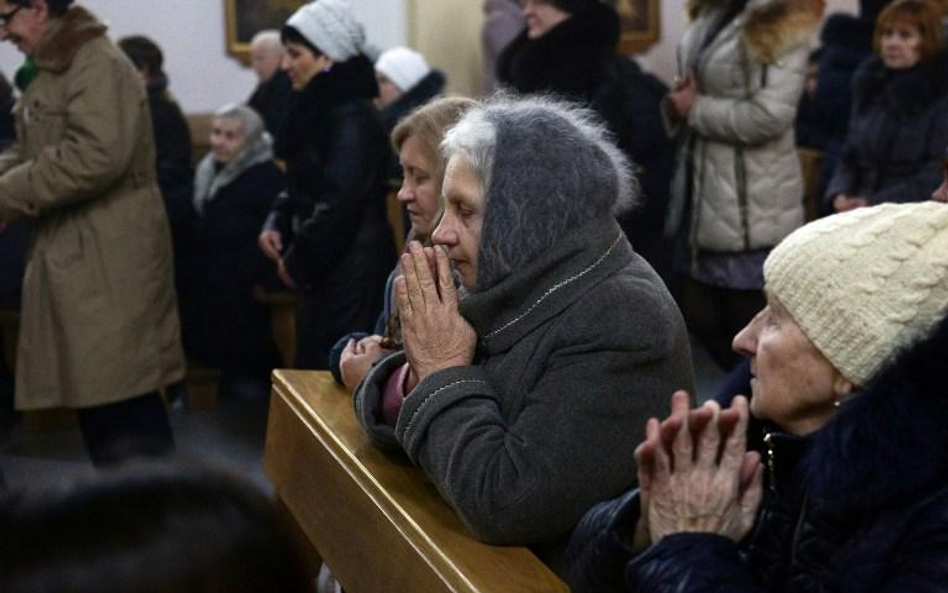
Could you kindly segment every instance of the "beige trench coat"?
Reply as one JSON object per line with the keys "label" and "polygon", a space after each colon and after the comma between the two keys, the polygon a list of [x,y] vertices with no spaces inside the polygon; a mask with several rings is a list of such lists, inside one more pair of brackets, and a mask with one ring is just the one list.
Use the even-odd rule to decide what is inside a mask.
{"label": "beige trench coat", "polygon": [[184,364],[174,290],[170,232],[154,174],[155,150],[145,91],[129,61],[105,35],[105,27],[85,9],[75,6],[50,22],[33,55],[40,72],[15,107],[20,153],[0,179],[0,221],[24,216],[35,217],[35,233],[24,280],[16,378],[16,405],[20,410],[59,407],[79,408],[115,402],[156,390],[184,377]]}

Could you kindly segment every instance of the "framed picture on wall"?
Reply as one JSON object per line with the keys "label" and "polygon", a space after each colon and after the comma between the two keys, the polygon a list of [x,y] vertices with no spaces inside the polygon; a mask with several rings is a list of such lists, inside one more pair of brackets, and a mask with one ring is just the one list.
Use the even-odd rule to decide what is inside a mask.
{"label": "framed picture on wall", "polygon": [[236,58],[245,64],[249,64],[250,42],[255,34],[264,29],[280,29],[295,10],[304,4],[306,0],[224,0],[225,10],[227,51]]}
{"label": "framed picture on wall", "polygon": [[620,17],[622,34],[619,46],[619,53],[628,54],[643,52],[660,39],[660,0],[617,0],[616,7]]}

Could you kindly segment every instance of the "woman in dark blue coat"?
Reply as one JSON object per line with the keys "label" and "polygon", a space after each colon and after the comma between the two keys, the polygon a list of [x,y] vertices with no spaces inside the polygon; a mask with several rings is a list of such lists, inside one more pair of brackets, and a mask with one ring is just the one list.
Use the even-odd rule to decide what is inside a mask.
{"label": "woman in dark blue coat", "polygon": [[193,249],[188,262],[188,298],[181,303],[184,321],[185,344],[189,354],[203,364],[221,369],[228,378],[266,380],[270,372],[279,362],[272,337],[268,308],[254,297],[254,285],[274,284],[275,279],[266,259],[257,247],[256,238],[275,198],[284,188],[283,175],[274,162],[271,139],[264,130],[262,118],[251,108],[244,106],[228,106],[217,112],[213,121],[210,141],[211,152],[201,160],[196,172],[193,202],[195,223]]}
{"label": "woman in dark blue coat", "polygon": [[571,539],[569,582],[574,593],[646,592],[795,593],[839,591],[896,593],[944,591],[948,576],[948,377],[943,369],[948,338],[948,205],[929,203],[889,204],[822,219],[792,234],[772,252],[765,265],[768,305],[734,340],[735,348],[749,357],[753,374],[750,410],[764,432],[761,452],[745,452],[745,438],[750,441],[747,399],[739,395],[728,410],[712,402],[690,413],[684,392],[673,396],[673,415],[663,423],[650,419],[645,442],[637,450],[640,488],[596,507],[582,519]]}
{"label": "woman in dark blue coat", "polygon": [[842,157],[826,189],[825,200],[829,210],[839,212],[862,206],[897,201],[901,202],[926,200],[940,181],[944,148],[948,141],[948,50],[942,47],[943,32],[940,15],[932,0],[902,0],[889,5],[880,15],[876,25],[875,44],[876,55],[861,66],[853,80],[853,109]]}
{"label": "woman in dark blue coat", "polygon": [[262,249],[278,266],[279,275],[288,286],[298,289],[300,298],[297,319],[297,368],[328,369],[328,352],[338,338],[352,330],[370,331],[381,308],[385,281],[396,257],[386,214],[386,169],[391,148],[372,101],[378,92],[373,65],[363,54],[364,32],[345,0],[321,0],[304,5],[291,16],[281,33],[286,50],[284,65],[295,90],[295,103],[286,119],[276,154],[286,162],[287,192],[276,201],[259,240]]}

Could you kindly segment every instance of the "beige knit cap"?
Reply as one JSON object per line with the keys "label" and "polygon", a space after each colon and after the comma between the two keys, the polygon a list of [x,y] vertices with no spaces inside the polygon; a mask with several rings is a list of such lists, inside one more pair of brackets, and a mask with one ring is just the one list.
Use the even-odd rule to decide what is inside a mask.
{"label": "beige knit cap", "polygon": [[888,204],[856,210],[818,220],[795,231],[774,248],[763,266],[767,290],[781,302],[811,341],[844,376],[858,386],[865,386],[888,359],[899,350],[926,336],[948,310],[948,205],[931,201],[911,204]]}

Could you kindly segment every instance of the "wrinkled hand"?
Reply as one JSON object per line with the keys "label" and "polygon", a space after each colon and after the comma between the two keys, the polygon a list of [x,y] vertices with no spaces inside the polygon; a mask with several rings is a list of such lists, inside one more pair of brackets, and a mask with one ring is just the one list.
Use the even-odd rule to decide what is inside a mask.
{"label": "wrinkled hand", "polygon": [[278,263],[277,272],[278,276],[285,285],[290,288],[296,290],[297,288],[296,282],[294,280],[290,275],[286,268],[283,260],[279,258]]}
{"label": "wrinkled hand", "polygon": [[836,213],[844,212],[868,206],[868,202],[866,199],[858,197],[851,197],[844,194],[838,194],[833,201],[833,207]]}
{"label": "wrinkled hand", "polygon": [[281,234],[275,230],[265,230],[258,236],[258,244],[268,259],[274,262],[278,262],[281,258],[283,249],[282,238]]}
{"label": "wrinkled hand", "polygon": [[688,395],[684,392],[676,392],[672,398],[672,414],[664,423],[650,418],[646,428],[646,440],[636,449],[641,495],[642,513],[636,537],[637,546],[658,542],[666,535],[683,532],[699,532],[714,533],[728,537],[736,542],[744,538],[752,528],[762,496],[763,467],[756,452],[746,452],[746,433],[748,418],[747,400],[742,396],[735,397],[730,409],[723,410],[713,401],[695,410],[688,411]]}
{"label": "wrinkled hand", "polygon": [[692,110],[698,94],[697,85],[693,73],[689,73],[685,79],[677,83],[671,91],[666,95],[668,104],[674,116],[681,120],[687,120]]}
{"label": "wrinkled hand", "polygon": [[340,372],[343,382],[350,392],[354,392],[357,386],[368,373],[373,364],[391,351],[381,347],[382,336],[377,335],[369,335],[358,341],[350,339],[341,355],[340,362]]}
{"label": "wrinkled hand", "polygon": [[[469,366],[473,360],[477,337],[473,328],[460,314],[458,306],[459,299],[452,276],[447,252],[442,248],[423,248],[419,242],[411,241],[408,253],[403,254],[401,260],[403,275],[395,281],[395,292],[400,314],[406,356],[417,381],[421,381],[434,372],[456,366]],[[436,278],[432,271],[431,260],[435,262]]]}

